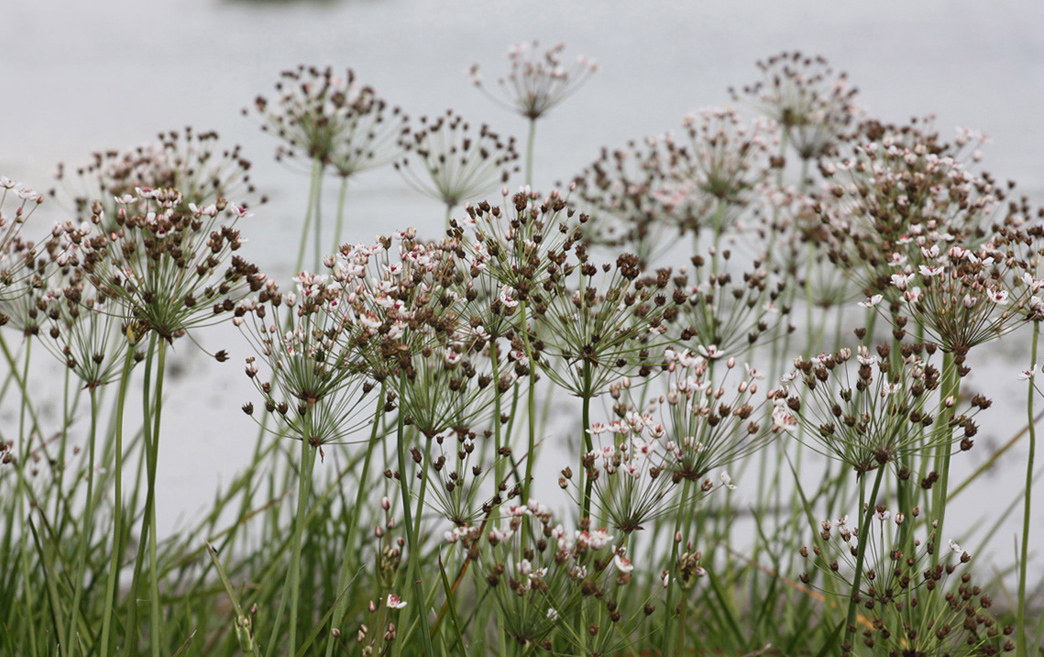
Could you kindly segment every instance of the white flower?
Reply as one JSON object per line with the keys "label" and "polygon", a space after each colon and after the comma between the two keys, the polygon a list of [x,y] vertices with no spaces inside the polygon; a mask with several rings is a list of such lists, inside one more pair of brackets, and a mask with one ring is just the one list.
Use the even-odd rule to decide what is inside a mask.
{"label": "white flower", "polygon": [[718,349],[716,345],[712,344],[707,346],[700,345],[698,348],[699,353],[705,358],[709,360],[714,360],[723,357],[724,353]]}
{"label": "white flower", "polygon": [[615,554],[613,560],[614,565],[621,573],[630,573],[634,567],[632,562],[627,557],[620,554]]}
{"label": "white flower", "polygon": [[905,291],[910,281],[913,277],[912,273],[908,275],[900,274],[893,274],[891,277],[892,284],[900,291]]}
{"label": "white flower", "polygon": [[752,379],[761,380],[765,379],[765,375],[757,369],[750,367],[750,365],[745,363],[745,367],[748,377]]}
{"label": "white flower", "polygon": [[1029,367],[1028,369],[1020,371],[1016,378],[1021,381],[1032,379],[1035,373],[1036,365],[1034,364]]}
{"label": "white flower", "polygon": [[558,621],[559,615],[557,611],[553,608],[548,608],[547,613],[546,611],[546,616],[549,621],[553,623]]}
{"label": "white flower", "polygon": [[407,602],[401,599],[398,595],[389,592],[386,602],[387,606],[392,609],[401,609],[407,606]]}
{"label": "white flower", "polygon": [[859,302],[858,305],[864,308],[871,308],[877,306],[883,300],[883,296],[879,294],[871,296],[864,302]]}
{"label": "white flower", "polygon": [[722,471],[720,475],[720,479],[723,486],[730,490],[736,489],[735,485],[731,483],[731,478],[727,471]]}
{"label": "white flower", "polygon": [[773,423],[775,427],[784,431],[791,432],[796,428],[797,421],[784,407],[777,407],[772,414]]}
{"label": "white flower", "polygon": [[948,543],[951,550],[956,553],[960,553],[964,551],[961,546],[953,540],[951,539]]}
{"label": "white flower", "polygon": [[511,294],[511,288],[505,284],[500,291],[499,299],[504,306],[510,309],[516,308],[519,304],[518,300]]}

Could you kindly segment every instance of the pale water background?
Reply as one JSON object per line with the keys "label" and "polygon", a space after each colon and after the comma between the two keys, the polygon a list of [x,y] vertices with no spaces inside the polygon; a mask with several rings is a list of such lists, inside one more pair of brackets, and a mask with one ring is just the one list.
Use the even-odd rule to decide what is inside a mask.
{"label": "pale water background", "polygon": [[[586,167],[601,146],[620,147],[629,139],[678,131],[683,115],[697,108],[728,103],[727,88],[759,80],[755,61],[788,49],[824,55],[860,89],[857,102],[873,116],[896,122],[933,112],[945,137],[956,126],[974,127],[990,136],[984,166],[1000,180],[1015,179],[1038,203],[1044,196],[1044,2],[903,1],[833,3],[748,0],[725,2],[490,0],[346,0],[339,2],[223,2],[219,0],[5,0],[0,20],[0,57],[5,87],[0,99],[0,173],[42,190],[52,187],[56,162],[84,164],[93,150],[131,147],[153,140],[157,132],[185,127],[218,131],[226,145],[239,143],[254,164],[253,181],[272,201],[242,226],[250,243],[244,254],[283,281],[290,275],[308,188],[307,174],[272,162],[276,141],[239,113],[259,94],[271,97],[280,71],[302,64],[353,68],[361,81],[413,116],[453,109],[474,123],[487,122],[498,132],[525,138],[525,121],[494,104],[472,87],[464,73],[472,63],[481,63],[488,81],[507,69],[506,52],[513,44],[538,38],[544,46],[567,42],[566,58],[585,53],[601,66],[587,85],[538,125],[535,184],[543,190]],[[233,360],[221,366],[199,355],[187,340],[177,345],[172,366],[185,374],[169,385],[161,450],[159,511],[163,534],[171,532],[205,507],[216,488],[250,457],[257,428],[238,408],[256,395],[241,372],[246,345],[233,330],[200,338],[211,349],[228,348]],[[376,234],[412,226],[433,237],[442,225],[443,208],[409,189],[391,168],[360,174],[350,191],[347,241],[371,241]],[[1005,441],[1025,420],[1025,388],[1014,382],[1016,370],[1029,364],[1025,341],[1005,340],[1000,348],[974,357],[975,373],[968,385],[995,398],[994,408],[982,416],[977,450],[957,458],[955,482],[987,456],[986,446]],[[1009,455],[947,514],[954,537],[967,537],[1019,495],[1024,470],[1023,449]],[[1008,524],[987,547],[998,565],[1012,563],[1017,525]],[[1044,542],[1044,495],[1038,495],[1034,509],[1038,571]],[[44,205],[40,217],[60,218],[59,207]],[[964,542],[975,552],[982,536]],[[548,482],[561,465],[549,462]]]}

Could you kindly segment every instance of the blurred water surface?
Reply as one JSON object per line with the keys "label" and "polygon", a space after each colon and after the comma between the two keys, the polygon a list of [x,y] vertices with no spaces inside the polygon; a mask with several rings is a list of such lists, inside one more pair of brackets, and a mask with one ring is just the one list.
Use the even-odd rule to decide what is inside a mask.
{"label": "blurred water surface", "polygon": [[[991,136],[984,165],[1000,180],[1012,179],[1037,200],[1044,196],[1044,2],[886,1],[872,3],[651,1],[344,0],[340,2],[265,2],[205,0],[103,0],[10,2],[0,23],[5,89],[0,106],[0,173],[42,190],[51,187],[56,163],[85,164],[92,150],[132,147],[152,140],[158,132],[190,125],[200,130],[218,130],[226,144],[240,143],[254,164],[253,182],[273,200],[242,226],[250,243],[246,255],[283,280],[290,274],[307,193],[307,173],[272,161],[276,141],[239,113],[259,94],[270,95],[279,72],[303,63],[354,69],[360,80],[411,115],[438,114],[450,107],[474,123],[487,122],[500,133],[525,137],[524,120],[496,106],[471,86],[465,74],[471,64],[480,62],[489,79],[506,70],[508,47],[537,38],[545,45],[567,42],[566,58],[582,53],[596,59],[601,69],[583,89],[539,123],[535,185],[544,190],[590,163],[602,145],[617,147],[629,139],[678,130],[683,116],[696,108],[727,103],[726,89],[758,80],[754,62],[787,49],[824,55],[862,91],[856,100],[870,115],[897,122],[934,112],[945,137],[953,126],[970,126]],[[230,329],[201,338],[211,348],[229,348],[233,361],[221,367],[198,355],[188,342],[176,346],[175,366],[186,373],[170,390],[162,445],[160,515],[167,532],[209,502],[217,481],[225,481],[250,455],[256,430],[238,407],[254,396],[239,365],[247,354],[242,340]],[[388,168],[361,174],[350,189],[348,241],[371,241],[376,233],[412,226],[433,237],[442,225],[443,209],[410,189]],[[969,384],[999,397],[978,441],[983,445],[1007,439],[1024,418],[1024,389],[1013,385],[1016,366],[1028,364],[1024,343],[1004,341],[1004,358],[983,357]],[[956,533],[994,515],[1019,493],[1021,457],[1015,453],[1000,462],[1008,474],[982,482],[989,495],[971,494],[950,515]],[[1011,524],[991,546],[1007,564],[1017,526]],[[966,473],[986,456],[978,450],[954,465]],[[61,206],[42,207],[39,217],[61,218]],[[1044,520],[1044,504],[1037,503],[1035,517]]]}

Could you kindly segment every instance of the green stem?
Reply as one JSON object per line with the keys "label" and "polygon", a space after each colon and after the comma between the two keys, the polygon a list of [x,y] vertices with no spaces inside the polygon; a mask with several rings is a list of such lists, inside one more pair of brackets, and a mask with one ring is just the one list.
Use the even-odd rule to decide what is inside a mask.
{"label": "green stem", "polygon": [[[955,360],[951,353],[945,352],[943,362],[941,400],[944,405],[944,409],[939,421],[935,461],[936,474],[940,475],[932,490],[933,502],[932,512],[936,518],[935,534],[937,542],[942,540],[946,508],[949,469],[951,457],[953,427],[951,425],[959,394],[960,381]],[[931,563],[933,568],[938,565],[940,549],[933,551]],[[947,399],[953,399],[953,404],[946,409]]]}
{"label": "green stem", "polygon": [[321,186],[323,166],[320,160],[317,157],[313,162],[306,213],[299,245],[298,257],[295,265],[294,274],[300,273],[303,267],[308,234],[311,227],[312,217],[314,210],[315,200],[321,191]]}
{"label": "green stem", "polygon": [[[861,507],[866,506],[857,546],[856,562],[846,621],[845,634],[843,645],[848,645],[851,651],[852,641],[856,628],[856,618],[858,605],[857,600],[860,582],[862,575],[867,541],[870,531],[870,525],[873,519],[874,508],[885,470],[884,466],[878,466],[876,475],[869,498],[865,500],[861,498]],[[863,484],[859,488],[864,489]]]}
{"label": "green stem", "polygon": [[530,118],[527,142],[526,155],[526,173],[525,184],[531,187],[533,176],[533,166],[536,126],[536,118]]}
{"label": "green stem", "polygon": [[[150,619],[150,641],[153,657],[159,657],[160,635],[163,629],[159,619],[158,566],[156,558],[156,516],[155,512],[156,494],[156,475],[158,466],[159,426],[162,390],[165,362],[165,341],[152,331],[147,352],[145,367],[143,397],[143,437],[145,449],[146,476],[147,480],[146,497],[131,588],[131,598],[127,628],[131,636],[136,636],[138,627],[137,604],[139,586],[147,549],[149,555]],[[153,373],[153,362],[157,355],[159,364],[157,371]],[[156,393],[152,395],[152,386],[155,377]]]}
{"label": "green stem", "polygon": [[166,340],[158,339],[158,363],[156,375],[156,390],[153,409],[152,448],[149,471],[149,487],[152,504],[148,506],[148,521],[150,526],[149,541],[151,624],[150,634],[153,657],[160,657],[160,647],[164,627],[161,621],[161,615],[159,587],[159,566],[157,554],[157,520],[155,486],[159,447],[164,376],[165,366]]}
{"label": "green stem", "polygon": [[[359,551],[355,548],[360,513],[365,506],[370,489],[368,487],[368,478],[373,455],[377,450],[377,442],[380,436],[380,428],[385,402],[385,382],[382,381],[378,397],[376,415],[374,419],[361,474],[359,478],[355,503],[350,517],[340,578],[337,591],[338,596],[336,606],[331,619],[331,628],[338,628],[347,610],[348,601],[346,590],[354,576],[359,560]],[[336,641],[332,640],[327,643],[326,657],[332,656]]]}
{"label": "green stem", "polygon": [[[18,366],[3,337],[3,333],[0,331],[0,349],[2,349],[5,359],[10,367],[9,376],[13,377],[21,395],[19,400],[22,407],[21,414],[27,411],[35,429],[40,426],[37,414],[32,402],[26,386],[26,378],[28,370],[28,352],[26,355],[26,362],[25,373],[20,374]],[[27,352],[31,343],[27,342]]]}
{"label": "green stem", "polygon": [[806,267],[805,294],[806,314],[806,330],[810,339],[804,355],[807,358],[816,352],[818,340],[816,338],[814,313],[815,303],[813,285],[813,278],[814,272],[816,247],[815,242],[810,241],[808,245],[808,257]]}
{"label": "green stem", "polygon": [[[1026,607],[1026,580],[1028,565],[1028,553],[1032,492],[1035,452],[1034,391],[1033,377],[1028,382],[1027,404],[1029,445],[1026,468],[1027,474],[1024,495],[1024,508],[1019,569],[1016,653],[1017,657],[1027,657],[1029,653],[1027,637],[1025,631]],[[1038,344],[1040,322],[1034,320],[1031,351],[1031,366],[1037,368]],[[1034,654],[1038,653],[1035,647]]]}
{"label": "green stem", "polygon": [[[499,486],[504,483],[506,463],[506,458],[500,454],[503,445],[501,417],[502,413],[501,401],[502,394],[499,388],[500,375],[499,370],[499,353],[496,336],[490,336],[490,356],[494,390],[494,443],[496,451],[495,460],[495,480],[494,485],[498,487],[496,491],[499,495]],[[499,528],[500,524],[500,505],[493,509],[493,525]]]}
{"label": "green stem", "polygon": [[[26,498],[32,498],[33,494],[25,478],[25,470],[30,462],[32,431],[26,432],[26,414],[29,396],[26,386],[31,342],[27,340],[23,375],[19,382],[22,391],[19,418],[19,436],[21,448],[17,467],[18,489],[18,511],[21,524],[20,559],[22,572],[25,613],[29,628],[29,646],[32,655],[37,654],[36,620],[34,616],[35,606],[32,583],[29,543],[32,510],[36,508],[36,501],[31,499],[28,510],[26,506]],[[9,360],[12,364],[11,372],[16,372],[13,361],[8,353]]]}
{"label": "green stem", "polygon": [[681,530],[684,512],[690,506],[689,501],[693,482],[686,477],[682,482],[683,487],[681,505],[675,519],[674,533],[670,538],[672,545],[671,557],[668,563],[665,608],[665,617],[663,629],[663,635],[660,651],[661,655],[667,655],[669,648],[672,644],[672,636],[674,616],[673,601],[676,584],[674,574],[677,563],[680,541],[676,540]]}
{"label": "green stem", "polygon": [[313,201],[314,235],[314,258],[312,271],[318,273],[322,267],[323,246],[322,239],[321,199],[322,193],[322,180],[320,175],[320,180],[316,187],[315,194]]}
{"label": "green stem", "polygon": [[[412,584],[416,603],[416,611],[426,655],[436,655],[432,646],[426,611],[425,597],[421,580],[416,578],[418,560],[420,548],[419,539],[414,530],[408,482],[409,474],[406,466],[405,419],[400,408],[397,424],[397,453],[401,502],[404,516],[404,524],[407,532],[408,554],[407,585]],[[399,400],[403,399],[405,382],[400,379]],[[404,640],[398,640],[395,645],[397,655],[401,648]],[[404,628],[409,626],[405,621],[400,625]],[[418,509],[418,514],[423,510]]]}
{"label": "green stem", "polygon": [[534,455],[536,443],[536,412],[535,391],[537,364],[533,352],[529,337],[527,317],[527,302],[523,298],[520,302],[521,329],[523,338],[525,356],[528,360],[529,374],[529,384],[527,392],[528,406],[528,449],[526,457],[526,467],[523,485],[521,504],[528,504],[533,468],[535,460]]}
{"label": "green stem", "polygon": [[590,420],[590,411],[592,379],[591,364],[585,359],[583,363],[583,389],[584,393],[582,397],[582,431],[581,450],[579,464],[579,471],[581,495],[581,512],[580,519],[589,518],[593,485],[593,481],[586,477],[584,462],[585,456],[593,450],[593,441],[589,430],[591,425]]}
{"label": "green stem", "polygon": [[[101,657],[108,657],[110,650],[109,635],[114,614],[113,608],[115,600],[116,588],[120,567],[121,556],[123,552],[122,503],[123,441],[123,420],[130,373],[134,364],[134,340],[129,336],[131,343],[128,348],[118,393],[114,437],[114,445],[115,459],[114,474],[113,546],[111,554],[110,570],[106,587],[105,606],[100,644],[101,648]],[[129,335],[132,329],[128,329]]]}
{"label": "green stem", "polygon": [[314,464],[317,449],[310,444],[307,434],[301,441],[301,471],[299,475],[299,485],[296,517],[292,542],[292,550],[290,580],[291,603],[289,625],[289,642],[286,654],[292,656],[296,654],[296,634],[300,595],[300,574],[301,542],[306,515],[307,503]]}
{"label": "green stem", "polygon": [[93,521],[95,517],[94,483],[95,479],[96,447],[96,441],[98,414],[98,406],[96,390],[92,385],[89,390],[91,406],[91,414],[88,447],[87,484],[84,522],[77,551],[77,561],[73,583],[74,587],[74,592],[69,621],[69,628],[66,645],[73,646],[75,637],[80,604],[82,599],[84,574],[90,537],[93,530]]}
{"label": "green stem", "polygon": [[348,176],[342,176],[341,182],[338,195],[338,201],[334,241],[334,249],[339,249],[341,243],[343,229],[344,213],[346,202],[346,195],[348,187]]}

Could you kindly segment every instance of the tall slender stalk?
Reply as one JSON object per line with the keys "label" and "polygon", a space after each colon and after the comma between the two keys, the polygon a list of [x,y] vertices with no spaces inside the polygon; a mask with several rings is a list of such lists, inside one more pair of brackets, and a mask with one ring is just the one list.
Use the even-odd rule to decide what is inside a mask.
{"label": "tall slender stalk", "polygon": [[338,194],[338,200],[334,240],[334,250],[338,249],[342,243],[342,238],[346,201],[346,197],[348,186],[348,176],[342,176]]}
{"label": "tall slender stalk", "polygon": [[[942,540],[946,508],[949,469],[951,458],[952,438],[953,428],[951,424],[959,392],[960,381],[955,360],[952,353],[944,353],[942,377],[941,400],[944,406],[944,411],[938,422],[936,441],[935,470],[939,477],[932,490],[933,505],[932,512],[935,518],[937,540]],[[938,564],[940,550],[933,551],[931,563],[933,568]],[[949,399],[953,400],[952,404],[947,403]]]}
{"label": "tall slender stalk", "polygon": [[[157,525],[155,484],[158,465],[158,452],[159,448],[166,347],[166,340],[158,339],[158,359],[156,375],[156,387],[152,417],[153,425],[151,432],[152,446],[148,476],[150,495],[152,502],[148,507],[148,521],[150,528],[149,542],[151,623],[150,635],[153,657],[160,657],[160,646],[164,627],[161,620],[161,603],[159,589],[159,564],[157,554]],[[149,444],[148,436],[145,444]]]}
{"label": "tall slender stalk", "polygon": [[529,122],[527,142],[526,153],[526,169],[525,184],[531,187],[533,179],[533,166],[536,128],[536,118],[530,118]]}
{"label": "tall slender stalk", "polygon": [[593,483],[586,475],[584,464],[585,455],[593,450],[593,443],[590,431],[590,411],[592,379],[591,364],[586,358],[583,363],[582,428],[582,439],[580,443],[580,453],[579,472],[581,496],[581,519],[590,517],[591,502]]}
{"label": "tall slender stalk", "polygon": [[[847,645],[851,649],[853,637],[856,629],[857,599],[865,556],[867,541],[874,512],[874,507],[886,467],[879,464],[870,495],[867,499],[860,495],[860,510],[866,505],[857,545],[856,561],[849,601],[843,645]],[[860,488],[861,492],[865,491],[865,477],[861,482]]]}
{"label": "tall slender stalk", "polygon": [[76,563],[73,582],[74,589],[72,605],[70,609],[68,635],[66,641],[66,646],[73,646],[76,634],[77,620],[82,599],[85,567],[90,537],[93,531],[93,523],[96,511],[95,506],[94,491],[96,455],[96,445],[98,413],[97,387],[89,386],[89,392],[91,407],[91,414],[88,444],[87,483],[84,519],[77,550]]}
{"label": "tall slender stalk", "polygon": [[[408,551],[407,586],[412,584],[416,601],[417,617],[426,655],[434,655],[428,623],[424,592],[421,580],[417,578],[417,565],[420,548],[419,538],[414,529],[409,490],[407,480],[409,476],[406,463],[405,426],[405,418],[400,407],[398,415],[396,438],[401,503],[407,536]],[[399,399],[403,399],[405,382],[400,380]],[[402,642],[396,642],[396,654],[400,653]],[[423,509],[417,509],[419,514]]]}
{"label": "tall slender stalk", "polygon": [[[1019,566],[1019,577],[1017,603],[1016,653],[1017,657],[1026,657],[1030,654],[1025,626],[1026,616],[1026,581],[1028,566],[1028,553],[1035,451],[1035,428],[1034,405],[1035,388],[1032,375],[1028,382],[1027,401],[1028,431],[1029,442],[1026,469],[1027,473],[1024,494],[1023,522]],[[1038,341],[1040,329],[1040,321],[1034,321],[1031,350],[1031,367],[1037,369]],[[1035,646],[1031,654],[1037,654],[1039,648]]]}
{"label": "tall slender stalk", "polygon": [[525,477],[523,481],[522,498],[522,503],[527,504],[530,497],[530,487],[533,474],[533,468],[535,460],[534,455],[536,443],[536,409],[535,390],[537,365],[533,352],[529,337],[527,317],[527,301],[522,299],[519,306],[521,321],[521,329],[525,355],[528,361],[529,375],[529,383],[527,392],[528,420],[528,449],[526,459]]}
{"label": "tall slender stalk", "polygon": [[[35,603],[31,582],[31,570],[28,527],[31,523],[31,513],[36,506],[35,499],[26,509],[26,499],[34,497],[25,477],[25,469],[31,461],[31,448],[30,441],[33,433],[26,430],[26,414],[29,396],[26,386],[31,342],[27,339],[23,374],[19,382],[22,392],[22,403],[19,410],[19,436],[21,448],[17,470],[18,490],[18,515],[21,523],[20,560],[24,583],[24,606],[26,618],[29,625],[29,641],[32,654],[37,654],[36,622],[34,616]],[[8,355],[14,373],[15,369],[13,362]]]}
{"label": "tall slender stalk", "polygon": [[670,558],[667,565],[665,609],[665,614],[662,638],[660,649],[660,654],[667,655],[670,647],[673,643],[672,638],[672,633],[674,629],[674,593],[677,585],[674,573],[677,567],[678,551],[680,543],[678,539],[683,523],[684,510],[689,508],[692,488],[696,484],[686,477],[682,482],[682,494],[681,505],[675,519],[674,532],[670,539],[672,546]]}
{"label": "tall slender stalk", "polygon": [[[150,624],[149,639],[154,657],[159,657],[163,626],[161,620],[159,589],[159,567],[157,555],[156,487],[164,373],[165,365],[166,341],[158,336],[157,332],[152,332],[146,358],[143,395],[143,431],[147,484],[145,505],[142,517],[139,543],[131,589],[131,602],[129,612],[128,632],[135,637],[137,632],[137,593],[147,550],[149,556]],[[154,359],[158,367],[153,370]]]}
{"label": "tall slender stalk", "polygon": [[[494,443],[496,454],[494,464],[495,480],[494,485],[498,487],[504,482],[506,465],[505,459],[501,454],[501,449],[505,446],[503,441],[501,417],[502,413],[502,393],[499,387],[500,374],[499,369],[499,352],[496,336],[491,336],[489,345],[492,377],[494,388],[494,416],[493,420],[494,430]],[[500,524],[500,508],[498,504],[493,510],[493,525],[499,528]]]}
{"label": "tall slender stalk", "polygon": [[324,167],[319,158],[315,158],[313,162],[306,213],[299,245],[298,255],[295,266],[294,273],[298,273],[302,271],[308,239],[308,234],[311,227],[313,215],[317,213],[317,199],[321,195]]}
{"label": "tall slender stalk", "polygon": [[[356,544],[360,513],[365,506],[370,491],[368,484],[369,472],[373,456],[377,450],[385,400],[386,384],[383,380],[380,386],[375,415],[363,463],[363,468],[358,480],[358,486],[355,503],[350,517],[337,592],[338,598],[330,623],[330,628],[338,628],[345,614],[348,602],[346,590],[354,576],[359,560]],[[332,657],[336,641],[328,641],[326,653],[327,657]]]}
{"label": "tall slender stalk", "polygon": [[300,597],[301,549],[301,541],[303,534],[303,528],[306,520],[307,498],[310,493],[310,486],[313,467],[317,450],[306,437],[301,440],[301,458],[297,506],[297,510],[292,540],[292,553],[289,577],[291,599],[287,655],[296,655],[296,635]]}
{"label": "tall slender stalk", "polygon": [[114,441],[115,464],[113,473],[114,479],[113,522],[113,542],[108,579],[106,584],[105,607],[102,619],[101,646],[101,657],[107,657],[110,653],[110,644],[109,635],[113,621],[116,590],[123,550],[122,503],[123,443],[123,425],[125,404],[130,374],[134,363],[134,343],[133,328],[128,328],[127,336],[131,343],[127,351],[119,388],[115,420]]}

